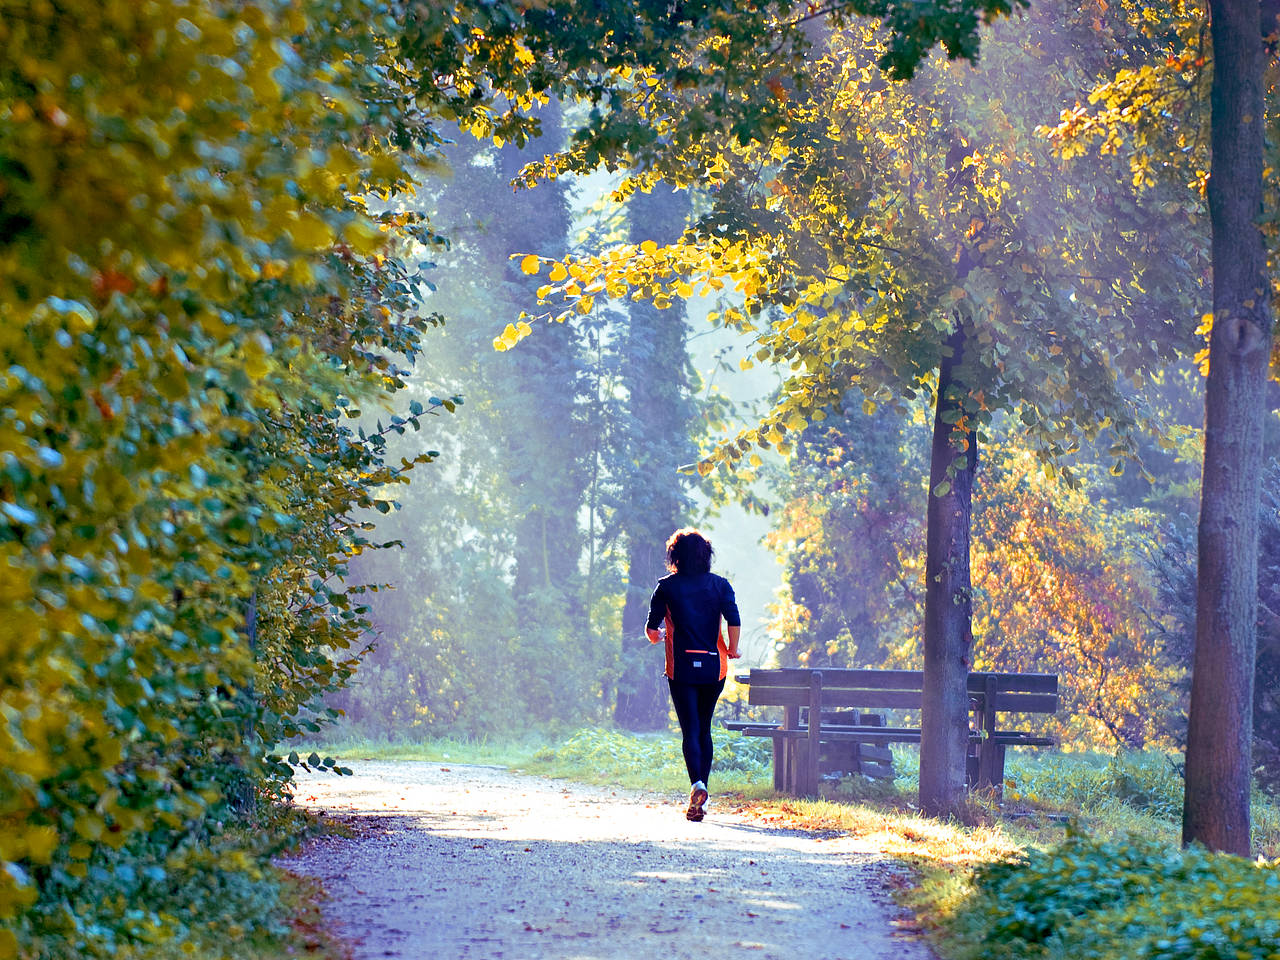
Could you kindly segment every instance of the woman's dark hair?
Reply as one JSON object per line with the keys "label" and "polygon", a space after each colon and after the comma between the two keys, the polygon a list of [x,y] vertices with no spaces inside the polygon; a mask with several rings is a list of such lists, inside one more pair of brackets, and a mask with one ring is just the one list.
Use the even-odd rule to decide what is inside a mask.
{"label": "woman's dark hair", "polygon": [[709,572],[712,557],[714,552],[710,542],[697,528],[685,527],[674,532],[666,543],[666,561],[668,569],[683,574],[696,574]]}

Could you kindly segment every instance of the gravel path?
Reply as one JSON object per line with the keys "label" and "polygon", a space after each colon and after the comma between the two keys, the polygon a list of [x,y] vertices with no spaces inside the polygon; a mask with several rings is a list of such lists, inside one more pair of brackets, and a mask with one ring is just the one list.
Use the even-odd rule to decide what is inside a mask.
{"label": "gravel path", "polygon": [[739,957],[805,960],[930,960],[922,944],[896,934],[888,888],[902,875],[899,867],[856,839],[764,827],[712,803],[702,824],[683,819],[683,798],[577,785],[485,767],[416,762],[352,762],[355,777],[300,776],[296,799],[307,807],[358,820],[356,839],[321,838],[288,863],[293,870],[320,879],[331,900],[325,909],[358,960],[369,958],[554,960],[734,960]]}

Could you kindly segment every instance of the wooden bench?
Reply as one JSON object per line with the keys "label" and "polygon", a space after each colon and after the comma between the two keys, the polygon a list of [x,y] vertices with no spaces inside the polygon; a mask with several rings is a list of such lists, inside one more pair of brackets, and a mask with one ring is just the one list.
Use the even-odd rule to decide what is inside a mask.
{"label": "wooden bench", "polygon": [[[756,669],[736,679],[749,685],[749,704],[784,707],[783,723],[729,722],[726,727],[754,736],[773,738],[774,784],[776,790],[801,795],[815,795],[821,774],[831,767],[836,744],[856,744],[855,755],[861,760],[862,745],[884,748],[895,742],[920,743],[919,727],[898,727],[865,721],[862,713],[851,723],[849,714],[833,714],[836,709],[861,708],[921,710],[923,693],[922,671],[826,669]],[[1058,703],[1056,674],[970,673],[968,679],[971,714],[969,759],[966,772],[967,785],[1000,789],[1003,783],[1005,750],[1011,746],[1054,746],[1054,741],[1022,731],[998,729],[997,716],[1002,713],[1056,713]]]}

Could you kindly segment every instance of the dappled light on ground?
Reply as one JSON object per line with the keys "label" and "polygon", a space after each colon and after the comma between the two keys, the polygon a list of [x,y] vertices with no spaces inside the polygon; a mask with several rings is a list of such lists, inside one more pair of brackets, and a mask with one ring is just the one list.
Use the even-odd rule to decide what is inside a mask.
{"label": "dappled light on ground", "polygon": [[351,823],[356,839],[327,838],[312,845],[293,866],[322,880],[332,900],[329,910],[353,944],[354,957],[534,957],[561,958],[741,956],[831,958],[928,958],[924,946],[898,935],[888,891],[900,881],[901,869],[865,840],[764,826],[713,802],[703,824],[685,821],[680,797],[574,785],[487,768],[423,763],[374,761],[353,764],[355,778],[307,778],[299,784],[298,800]]}

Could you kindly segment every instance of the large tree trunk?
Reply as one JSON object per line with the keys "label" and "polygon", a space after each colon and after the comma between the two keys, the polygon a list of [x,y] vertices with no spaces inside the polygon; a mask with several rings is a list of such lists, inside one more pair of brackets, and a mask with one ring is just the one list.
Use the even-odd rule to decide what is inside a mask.
{"label": "large tree trunk", "polygon": [[667,729],[668,724],[668,695],[662,671],[663,658],[660,651],[653,649],[644,634],[650,596],[657,579],[665,574],[665,553],[662,541],[656,538],[648,542],[632,541],[629,550],[628,577],[621,625],[622,635],[621,672],[618,682],[614,717],[619,726],[638,731]]}
{"label": "large tree trunk", "polygon": [[1206,390],[1205,444],[1199,529],[1196,634],[1187,753],[1183,840],[1242,855],[1250,852],[1251,710],[1256,641],[1257,549],[1265,389],[1272,325],[1265,245],[1257,222],[1262,212],[1263,131],[1262,48],[1258,0],[1214,0],[1210,3],[1214,57],[1211,130],[1212,160],[1209,190],[1212,236],[1214,318]]}
{"label": "large tree trunk", "polygon": [[[661,651],[651,647],[643,635],[649,600],[657,579],[665,574],[665,538],[687,521],[691,504],[687,492],[689,481],[678,472],[678,467],[697,458],[692,435],[695,411],[689,398],[687,334],[683,301],[662,312],[645,302],[631,303],[623,383],[628,393],[629,418],[622,461],[630,460],[637,469],[628,477],[620,525],[628,546],[627,590],[621,625],[621,667],[614,717],[619,725],[632,730],[665,729],[668,723],[668,690],[662,671],[664,660]],[[649,194],[637,194],[629,200],[630,240],[636,244],[649,240],[667,244],[682,234],[689,211],[688,193],[658,183]]]}
{"label": "large tree trunk", "polygon": [[964,808],[969,702],[967,684],[972,640],[971,618],[970,540],[973,484],[977,460],[976,433],[971,430],[958,434],[956,428],[968,390],[956,375],[964,357],[964,328],[959,326],[947,340],[952,354],[941,361],[932,442],[927,524],[922,733],[920,756],[919,799],[922,811],[931,817],[961,814]]}
{"label": "large tree trunk", "polygon": [[[560,622],[586,640],[588,636],[580,573],[583,537],[578,515],[586,498],[586,475],[577,420],[581,366],[580,333],[570,324],[554,324],[527,341],[512,357],[502,396],[508,433],[502,440],[508,453],[513,490],[511,523],[516,539],[513,597],[524,606],[536,598],[548,606],[521,611],[534,620],[553,610],[563,618]],[[494,171],[497,188],[505,192],[498,215],[486,231],[494,262],[504,264],[505,282],[500,292],[504,309],[532,309],[540,279],[525,274],[509,254],[532,252],[560,258],[568,253],[570,222],[567,187],[559,181],[512,193],[507,185],[530,160],[561,148],[565,136],[560,104],[554,101],[541,110],[542,134],[520,149],[510,142],[496,152]],[[554,630],[545,620],[539,626]]]}

